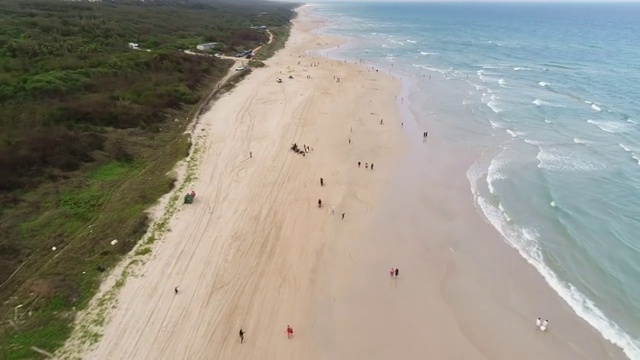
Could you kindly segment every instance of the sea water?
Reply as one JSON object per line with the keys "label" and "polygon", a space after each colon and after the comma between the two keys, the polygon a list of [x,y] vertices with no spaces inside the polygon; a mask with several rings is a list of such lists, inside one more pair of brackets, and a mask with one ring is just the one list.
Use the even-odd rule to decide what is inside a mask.
{"label": "sea water", "polygon": [[640,359],[640,4],[548,4],[320,3],[313,12],[329,20],[327,33],[348,37],[349,43],[340,48],[337,56],[365,62],[402,77],[409,92],[406,102],[419,125],[427,131],[436,121],[443,133],[429,135],[486,148],[467,173],[478,209],[503,236],[546,280],[567,303],[607,339],[621,347],[630,359]]}

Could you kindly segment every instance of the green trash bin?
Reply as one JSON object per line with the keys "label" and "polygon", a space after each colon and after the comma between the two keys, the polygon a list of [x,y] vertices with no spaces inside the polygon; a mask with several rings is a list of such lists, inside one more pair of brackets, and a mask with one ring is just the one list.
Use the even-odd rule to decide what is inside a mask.
{"label": "green trash bin", "polygon": [[191,194],[187,194],[186,196],[185,194],[184,203],[187,204],[192,204],[193,202],[193,196]]}

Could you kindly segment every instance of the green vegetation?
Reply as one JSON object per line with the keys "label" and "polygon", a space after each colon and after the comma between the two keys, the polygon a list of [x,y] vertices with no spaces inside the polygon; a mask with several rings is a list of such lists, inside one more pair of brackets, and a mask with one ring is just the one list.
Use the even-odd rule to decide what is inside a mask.
{"label": "green vegetation", "polygon": [[285,25],[280,26],[271,28],[270,31],[274,37],[272,42],[263,46],[255,55],[254,60],[264,60],[273,56],[275,52],[283,48],[285,44],[288,39],[290,32],[290,24],[286,23]]}
{"label": "green vegetation", "polygon": [[[144,1],[75,2],[51,0],[3,0],[0,4],[0,359],[27,359],[44,358],[31,347],[53,352],[61,346],[70,333],[76,312],[85,307],[98,289],[102,274],[110,269],[137,244],[149,225],[145,210],[173,188],[175,180],[167,175],[176,163],[191,151],[191,140],[184,133],[189,123],[210,98],[215,85],[230,69],[232,62],[214,57],[188,55],[181,51],[205,42],[217,42],[216,51],[231,55],[267,42],[266,32],[251,29],[249,25],[265,25],[273,29],[274,41],[259,52],[262,60],[284,45],[294,5],[266,2],[239,2]],[[149,245],[166,230],[170,213],[158,221],[143,245],[134,252],[137,259],[153,251]],[[87,341],[97,341],[99,334],[87,330]],[[186,177],[194,178],[193,164],[189,163]],[[176,210],[180,200],[171,198],[169,207]],[[234,77],[224,91],[242,78],[245,73]],[[131,49],[127,43],[137,43],[140,49]],[[124,277],[118,281],[116,288],[124,283]],[[115,297],[111,291],[104,299]],[[95,325],[105,320],[100,316]]]}

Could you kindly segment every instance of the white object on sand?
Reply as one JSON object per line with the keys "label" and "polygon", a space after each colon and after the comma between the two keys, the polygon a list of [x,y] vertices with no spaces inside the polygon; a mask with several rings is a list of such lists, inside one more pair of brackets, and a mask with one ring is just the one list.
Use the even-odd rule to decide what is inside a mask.
{"label": "white object on sand", "polygon": [[536,321],[536,327],[540,328],[542,323],[542,322],[541,318],[537,318]]}
{"label": "white object on sand", "polygon": [[52,247],[52,251],[56,251],[58,249],[55,247],[56,246]]}

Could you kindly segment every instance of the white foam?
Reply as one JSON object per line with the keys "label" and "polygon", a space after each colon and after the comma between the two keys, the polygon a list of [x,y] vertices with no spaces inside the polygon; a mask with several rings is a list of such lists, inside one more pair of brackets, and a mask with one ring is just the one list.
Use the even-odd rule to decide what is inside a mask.
{"label": "white foam", "polygon": [[526,133],[519,131],[512,130],[510,129],[506,129],[506,132],[514,138],[517,137],[526,135]]}
{"label": "white foam", "polygon": [[598,127],[602,130],[609,133],[623,133],[629,130],[631,125],[624,123],[616,121],[594,120],[589,119],[587,122],[594,125]]}
{"label": "white foam", "polygon": [[491,161],[489,166],[487,170],[487,175],[486,179],[490,193],[495,195],[495,190],[494,185],[497,181],[506,179],[506,175],[500,171],[508,164],[508,160],[505,158],[504,151],[502,152]]}
{"label": "white foam", "polygon": [[429,65],[416,64],[412,64],[413,67],[419,68],[431,71],[437,72],[442,74],[446,74],[447,72],[447,70],[445,70],[428,66]]}
{"label": "white foam", "polygon": [[554,104],[550,102],[539,99],[535,99],[535,100],[531,102],[537,106],[544,106],[559,107],[563,107],[562,105]]}
{"label": "white foam", "polygon": [[486,178],[487,171],[484,169],[478,161],[475,161],[469,168],[466,173],[467,178],[470,184],[472,194],[477,195],[478,193],[478,183],[480,179]]}
{"label": "white foam", "polygon": [[516,71],[520,71],[531,70],[530,68],[522,67],[514,67],[513,70]]}
{"label": "white foam", "polygon": [[536,146],[540,146],[545,145],[545,143],[541,141],[538,140],[528,139],[525,138],[523,141],[528,144]]}
{"label": "white foam", "polygon": [[573,138],[573,142],[576,144],[592,144],[592,142],[590,141],[578,138]]}
{"label": "white foam", "polygon": [[492,109],[495,113],[499,113],[503,111],[503,109],[499,108],[497,104],[497,102],[493,101],[489,101],[487,104],[488,107]]}
{"label": "white foam", "polygon": [[438,55],[438,53],[428,52],[420,51],[420,54],[425,56],[430,55]]}
{"label": "white foam", "polygon": [[486,199],[476,196],[476,202],[489,222],[499,231],[508,244],[515,248],[526,261],[533,266],[543,276],[545,280],[576,313],[602,334],[604,338],[619,346],[630,359],[640,359],[640,345],[627,334],[614,322],[606,317],[598,307],[589,299],[571,284],[561,280],[546,264],[538,242],[538,233],[533,229],[510,224],[505,213],[489,203]]}
{"label": "white foam", "polygon": [[492,127],[492,128],[496,129],[505,127],[502,124],[495,122],[491,120],[489,120],[490,123]]}
{"label": "white foam", "polygon": [[551,201],[550,204],[550,206],[555,208],[557,206],[555,201]]}
{"label": "white foam", "polygon": [[591,109],[595,110],[593,111],[599,111],[597,112],[601,111],[601,108],[595,104],[592,103],[591,105]]}
{"label": "white foam", "polygon": [[406,40],[407,43],[411,43],[414,44],[418,42],[411,40],[410,40]]}
{"label": "white foam", "polygon": [[632,147],[628,145],[620,144],[618,144],[620,147],[630,154],[633,159],[636,160],[639,165],[640,165],[640,148]]}
{"label": "white foam", "polygon": [[542,147],[537,154],[537,158],[539,161],[538,168],[539,168],[551,171],[566,172],[588,172],[601,170],[606,168],[606,165],[598,161],[588,159],[580,158],[576,153],[566,149],[546,147]]}
{"label": "white foam", "polygon": [[550,83],[541,81],[541,82],[538,83],[538,85],[543,87],[547,87],[551,85]]}
{"label": "white foam", "polygon": [[490,89],[487,89],[488,93],[483,93],[482,96],[481,101],[487,105],[494,113],[499,113],[505,110],[499,107],[498,98],[494,95],[491,93],[494,92]]}
{"label": "white foam", "polygon": [[547,119],[545,119],[544,122],[548,124],[553,124],[553,122]]}

